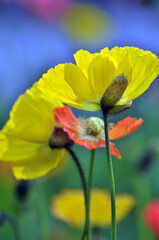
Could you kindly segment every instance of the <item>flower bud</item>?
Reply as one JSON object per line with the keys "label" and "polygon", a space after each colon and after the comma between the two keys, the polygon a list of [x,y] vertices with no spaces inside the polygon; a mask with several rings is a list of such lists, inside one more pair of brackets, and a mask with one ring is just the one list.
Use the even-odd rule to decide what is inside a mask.
{"label": "flower bud", "polygon": [[72,146],[73,145],[73,141],[69,138],[68,134],[61,128],[53,127],[53,130],[49,140],[49,146],[52,148],[65,148],[69,146]]}
{"label": "flower bud", "polygon": [[128,81],[126,77],[123,75],[118,75],[120,76],[116,76],[111,83],[104,93],[104,94],[101,100],[101,106],[102,110],[106,112],[106,113],[113,114],[121,111],[127,108],[131,107],[131,103],[126,104],[122,105],[116,105],[116,103],[120,100],[124,93],[128,85]]}

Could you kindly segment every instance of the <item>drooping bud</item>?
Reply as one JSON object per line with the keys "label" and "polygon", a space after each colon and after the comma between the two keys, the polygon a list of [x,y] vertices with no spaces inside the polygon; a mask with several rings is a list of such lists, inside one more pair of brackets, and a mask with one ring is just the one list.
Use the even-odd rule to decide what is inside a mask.
{"label": "drooping bud", "polygon": [[104,93],[104,94],[101,100],[101,105],[102,111],[103,109],[106,113],[113,114],[119,112],[127,108],[131,107],[131,103],[130,103],[123,105],[115,105],[121,98],[126,89],[128,85],[128,81],[126,77],[123,75],[118,75],[120,76],[116,76],[111,83]]}
{"label": "drooping bud", "polygon": [[68,134],[61,128],[53,127],[53,130],[49,140],[49,146],[52,148],[65,148],[69,146],[72,146],[73,145],[73,141],[69,138]]}

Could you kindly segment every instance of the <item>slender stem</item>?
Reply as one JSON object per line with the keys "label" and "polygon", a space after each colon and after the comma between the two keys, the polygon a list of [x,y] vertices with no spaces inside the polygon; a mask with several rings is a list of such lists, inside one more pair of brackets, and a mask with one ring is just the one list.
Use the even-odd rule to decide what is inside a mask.
{"label": "slender stem", "polygon": [[88,200],[87,195],[88,197],[87,192],[87,186],[83,170],[79,161],[73,150],[69,147],[66,147],[66,148],[72,157],[77,167],[78,171],[79,172],[82,184],[84,195],[86,214],[85,225],[83,230],[83,234],[82,235],[81,240],[84,240],[86,235],[88,231],[88,224],[87,224],[89,221],[89,209],[88,202],[89,204]]}
{"label": "slender stem", "polygon": [[87,205],[88,205],[87,212],[88,210],[87,215],[89,216],[87,224],[88,224],[88,231],[87,240],[93,239],[92,238],[91,230],[90,215],[90,206],[91,196],[90,198],[91,194],[92,180],[93,171],[94,159],[95,153],[95,149],[92,149],[91,152],[90,164],[89,173],[88,183],[87,196],[87,202],[88,200]]}
{"label": "slender stem", "polygon": [[5,213],[1,213],[0,220],[0,225],[4,223],[5,222],[9,222],[11,225],[14,231],[15,237],[16,240],[20,240],[21,238],[20,237],[19,228],[17,223],[15,219],[11,216]]}
{"label": "slender stem", "polygon": [[115,185],[113,169],[112,161],[111,157],[109,141],[108,124],[108,117],[107,112],[106,114],[104,110],[103,113],[104,118],[105,132],[106,146],[107,159],[108,165],[109,179],[110,183],[111,201],[111,210],[112,228],[112,236],[111,238],[112,240],[116,240],[117,238],[116,221],[116,213],[115,196]]}

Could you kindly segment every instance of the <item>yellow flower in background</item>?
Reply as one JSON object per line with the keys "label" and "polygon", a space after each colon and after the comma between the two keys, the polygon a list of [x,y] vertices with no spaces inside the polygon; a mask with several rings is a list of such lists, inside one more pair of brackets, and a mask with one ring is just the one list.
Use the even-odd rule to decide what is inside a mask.
{"label": "yellow flower in background", "polygon": [[[81,227],[84,225],[85,213],[84,197],[83,196],[82,190],[67,190],[67,189],[56,195],[52,197],[51,212],[57,218],[62,220],[67,223],[73,227]],[[111,225],[111,198],[109,192],[101,189],[92,189],[91,194],[91,200],[90,213],[91,223],[92,227],[102,227]],[[134,196],[127,194],[116,194],[116,208],[117,224],[126,217],[134,206],[136,202]]]}
{"label": "yellow flower in background", "polygon": [[96,44],[100,42],[104,42],[105,41],[105,37],[109,34],[111,26],[110,23],[111,23],[109,18],[105,12],[101,9],[94,5],[86,3],[73,3],[67,12],[63,19],[64,31],[66,31],[74,41],[81,42],[87,44]]}
{"label": "yellow flower in background", "polygon": [[51,139],[53,128],[59,127],[54,118],[53,110],[54,108],[62,106],[61,102],[60,102],[52,97],[49,97],[42,93],[38,89],[32,88],[29,90],[27,90],[25,94],[21,95],[15,104],[10,114],[10,118],[0,133],[0,160],[4,161],[8,161],[12,162],[13,170],[15,175],[17,179],[30,179],[42,176],[44,175],[57,166],[62,159],[64,154],[64,149],[53,149],[50,147],[49,140]]}
{"label": "yellow flower in background", "polygon": [[79,50],[74,56],[76,64],[70,63],[60,64],[51,69],[45,74],[43,76],[35,86],[39,88],[46,93],[50,93],[63,102],[73,107],[80,109],[91,111],[96,111],[102,108],[107,108],[109,113],[118,112],[131,106],[132,100],[140,96],[149,86],[159,73],[159,60],[157,56],[149,51],[145,51],[134,47],[114,47],[111,51],[107,48],[105,48],[99,53],[92,54],[87,51]]}

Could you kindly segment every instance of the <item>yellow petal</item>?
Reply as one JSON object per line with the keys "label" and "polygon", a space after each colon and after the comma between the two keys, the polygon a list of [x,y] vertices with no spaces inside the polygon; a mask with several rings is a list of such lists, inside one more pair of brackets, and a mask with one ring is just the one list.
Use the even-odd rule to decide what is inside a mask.
{"label": "yellow petal", "polygon": [[87,78],[88,78],[88,68],[90,64],[94,59],[95,58],[98,56],[108,56],[109,54],[109,50],[108,48],[104,48],[100,53],[93,53],[93,54],[85,50],[82,50],[82,49],[76,52],[74,55],[75,60],[78,67],[80,68]]}
{"label": "yellow petal", "polygon": [[60,64],[56,66],[55,66],[54,70],[52,67],[46,74],[43,74],[43,76],[38,82],[34,84],[34,87],[39,88],[42,92],[46,92],[47,94],[52,95],[56,98],[65,103],[71,106],[76,108],[83,109],[82,106],[82,104],[78,99],[73,90],[65,80],[64,71],[64,64]]}
{"label": "yellow petal", "polygon": [[64,190],[59,194],[55,195],[52,200],[51,213],[54,215],[58,218],[64,221],[74,227],[79,227],[83,226],[85,217],[84,200],[83,194],[81,190]]}
{"label": "yellow petal", "polygon": [[80,49],[82,50],[77,51],[74,55],[75,60],[77,65],[82,71],[87,78],[88,76],[88,69],[89,65],[93,59],[97,56],[99,56],[99,53],[94,53],[94,54],[87,52],[89,51],[84,50]]}
{"label": "yellow petal", "polygon": [[13,135],[9,135],[5,134],[4,135],[1,131],[0,136],[3,134],[3,139],[2,137],[0,137],[0,145],[4,147],[1,147],[0,150],[0,160],[7,161],[11,161],[15,162],[16,161],[20,161],[24,159],[32,158],[33,157],[37,154],[37,150],[41,144],[27,141],[23,140],[18,138]]}
{"label": "yellow petal", "polygon": [[118,64],[118,69],[116,73],[116,75],[122,74],[127,77],[129,83],[127,88],[123,96],[119,101],[117,104],[124,104],[131,101],[139,96],[145,91],[147,90],[147,89],[155,78],[156,78],[159,73],[159,60],[157,56],[148,51],[144,51],[144,50],[132,47],[128,47],[120,48],[116,47],[112,49],[111,56],[115,58],[117,60]]}
{"label": "yellow petal", "polygon": [[39,144],[38,148],[36,150],[36,154],[34,157],[22,160],[23,161],[17,161],[13,163],[13,170],[14,174],[17,179],[32,179],[43,176],[53,169],[55,169],[59,163],[62,159],[64,154],[65,149],[52,149],[47,145],[42,145]]}
{"label": "yellow petal", "polygon": [[[109,193],[103,190],[98,189],[94,189],[92,193],[91,204],[91,222],[93,226],[110,226],[111,224],[111,198]],[[134,207],[135,203],[135,199],[132,195],[126,194],[117,194],[116,197],[116,215],[117,223],[118,223],[122,220],[129,214],[130,210]],[[98,205],[97,203],[98,201]]]}
{"label": "yellow petal", "polygon": [[88,80],[84,75],[78,66],[71,63],[66,63],[65,66],[64,70],[65,72],[65,80],[71,87],[77,97],[77,101],[85,102],[85,96],[88,96],[86,97],[89,101],[89,99],[93,99],[95,98],[95,94],[93,90],[91,85]]}
{"label": "yellow petal", "polygon": [[[55,66],[55,69],[50,69],[47,73],[43,75],[43,78],[39,80],[40,81],[34,85],[43,91],[49,92],[47,93],[51,93],[61,101],[73,107],[79,108],[84,110],[83,102],[86,100],[93,100],[93,104],[96,99],[92,88],[87,79],[78,66],[75,65],[71,63],[68,64]],[[92,101],[90,104],[92,105]]]}
{"label": "yellow petal", "polygon": [[53,125],[57,125],[55,121],[53,113],[53,109],[63,105],[56,99],[52,98],[52,96],[46,95],[37,89],[32,87],[29,91],[28,89],[25,94],[21,95],[15,104],[10,114],[10,119],[7,123],[3,130],[3,132],[11,134],[24,140],[26,140],[34,142],[39,142],[43,143],[48,142],[50,135],[51,134]]}
{"label": "yellow petal", "polygon": [[104,57],[105,57],[109,55],[110,55],[110,51],[108,47],[105,48],[100,51],[100,55]]}
{"label": "yellow petal", "polygon": [[98,99],[100,106],[100,101],[105,91],[115,77],[115,61],[114,63],[110,56],[103,57],[101,56],[97,56],[90,64],[88,70],[88,76],[90,83],[94,90],[96,94],[96,98]]}
{"label": "yellow petal", "polygon": [[[69,224],[74,227],[80,227],[84,225],[85,213],[84,199],[83,194],[81,190],[64,190],[60,193],[53,197],[52,202],[51,211],[53,215]],[[94,227],[111,226],[111,198],[108,192],[101,189],[92,189],[91,194],[91,204],[90,211],[91,225]],[[117,222],[119,222],[126,217],[135,204],[135,199],[132,195],[126,194],[116,194],[116,208]]]}
{"label": "yellow petal", "polygon": [[99,96],[97,100],[97,98],[90,100],[88,100],[82,103],[82,106],[83,110],[92,111],[96,111],[101,109],[101,107],[99,103]]}
{"label": "yellow petal", "polygon": [[62,159],[64,154],[64,149],[58,150],[60,149],[51,149],[48,144],[47,141],[45,144],[41,143],[37,143],[20,139],[12,135],[6,134],[4,134],[2,130],[0,133],[0,160],[4,161],[8,161],[12,162],[13,166],[14,175],[15,175],[17,179],[31,179],[45,175],[47,173],[56,167]]}
{"label": "yellow petal", "polygon": [[116,205],[117,219],[117,223],[118,223],[126,217],[134,206],[135,206],[136,202],[135,198],[131,195],[127,194],[117,194],[116,197]]}

